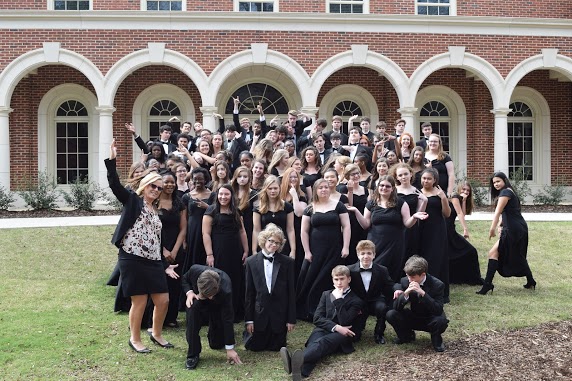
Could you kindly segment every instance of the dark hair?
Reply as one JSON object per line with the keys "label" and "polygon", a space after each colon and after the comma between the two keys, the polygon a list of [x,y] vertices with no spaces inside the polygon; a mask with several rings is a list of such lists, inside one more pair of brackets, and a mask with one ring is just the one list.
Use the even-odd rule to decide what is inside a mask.
{"label": "dark hair", "polygon": [[324,128],[327,127],[327,120],[323,118],[320,118],[316,120],[316,125],[318,125],[324,127]]}
{"label": "dark hair", "polygon": [[[518,197],[510,182],[510,181],[504,172],[495,172],[491,177],[489,183],[491,199],[493,201],[493,205],[497,205],[499,195],[501,190],[505,189],[510,188],[514,194]],[[496,190],[493,185],[493,180],[496,176],[497,177],[503,180],[505,184],[505,186],[500,190]]]}
{"label": "dark hair", "polygon": [[[388,201],[386,205],[387,208],[392,208],[398,206],[398,201],[396,185],[394,178],[390,175],[380,176],[378,184],[375,187],[372,197],[372,199],[377,205],[381,200],[381,196],[379,192],[379,184],[383,181],[389,182],[392,187],[392,192]],[[401,213],[401,211],[398,212]]]}
{"label": "dark hair", "polygon": [[231,185],[229,184],[222,184],[215,193],[217,193],[213,203],[215,209],[215,213],[214,213],[212,225],[215,226],[220,222],[220,204],[218,198],[218,194],[223,188],[229,191],[231,195],[229,206],[230,215],[232,216],[236,227],[240,229],[241,223],[241,216],[238,207],[236,206],[235,193]]}
{"label": "dark hair", "polygon": [[338,132],[332,132],[330,135],[330,140],[337,139],[341,139],[341,134]]}
{"label": "dark hair", "polygon": [[234,124],[227,124],[225,127],[225,131],[229,131],[236,132],[237,129],[236,128]]}
{"label": "dark hair", "polygon": [[318,171],[321,169],[322,165],[320,156],[318,150],[313,146],[307,146],[309,147],[304,148],[300,154],[300,158],[302,166],[302,172],[305,172],[306,168],[307,168],[308,164],[305,157],[306,156],[306,152],[311,151],[313,151],[315,156],[315,166]]}
{"label": "dark hair", "polygon": [[427,260],[417,255],[412,255],[406,262],[403,270],[407,275],[412,276],[420,275],[424,273],[427,273],[428,269],[428,264]]}
{"label": "dark hair", "polygon": [[[164,164],[166,160],[166,156],[167,156],[162,143],[157,141],[153,142],[149,150],[149,151],[151,154],[148,159],[148,160],[152,159],[156,159],[159,163]],[[154,147],[159,147],[162,153],[160,158],[157,158],[153,157],[152,152]]]}
{"label": "dark hair", "polygon": [[241,151],[239,155],[239,158],[243,158],[241,157],[245,155],[247,156],[252,160],[254,160],[254,156],[253,155],[250,151],[246,150],[242,151]]}
{"label": "dark hair", "polygon": [[288,128],[284,126],[277,126],[275,129],[276,133],[279,134],[283,133],[283,134],[287,135],[288,133]]}
{"label": "dark hair", "polygon": [[425,168],[421,173],[421,177],[426,173],[431,173],[434,178],[434,185],[432,186],[435,186],[439,184],[439,175],[438,171],[434,168],[430,167],[432,168]]}
{"label": "dark hair", "polygon": [[172,132],[172,129],[170,125],[165,124],[165,125],[160,126],[159,133],[161,133],[165,131],[166,131]]}
{"label": "dark hair", "polygon": [[205,185],[211,180],[209,171],[206,169],[202,167],[197,167],[193,169],[190,174],[191,180],[195,174],[203,174],[203,175],[205,179]]}
{"label": "dark hair", "polygon": [[170,170],[164,170],[159,172],[163,179],[165,176],[171,176],[173,179],[175,183],[175,188],[172,194],[171,195],[172,206],[171,210],[178,211],[176,212],[181,212],[184,208],[181,200],[177,192],[178,188],[177,183],[177,178],[175,174]]}
{"label": "dark hair", "polygon": [[177,138],[177,143],[180,139],[184,138],[187,139],[188,142],[191,142],[191,139],[189,135],[182,133],[180,134],[179,134]]}

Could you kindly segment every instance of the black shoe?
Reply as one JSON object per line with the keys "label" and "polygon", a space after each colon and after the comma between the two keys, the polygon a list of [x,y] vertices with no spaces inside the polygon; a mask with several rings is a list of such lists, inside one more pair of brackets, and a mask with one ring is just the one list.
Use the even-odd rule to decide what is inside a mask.
{"label": "black shoe", "polygon": [[436,352],[444,352],[444,347],[442,338],[441,334],[431,334],[431,340],[433,347]]}
{"label": "black shoe", "polygon": [[155,338],[152,333],[148,331],[148,333],[152,342],[161,347],[166,349],[170,349],[174,348],[174,345],[168,342],[165,343],[167,344],[162,344],[158,341]]}
{"label": "black shoe", "polygon": [[173,321],[175,322],[170,322],[164,323],[163,327],[166,328],[164,327],[171,328],[179,328],[179,325],[177,321]]}
{"label": "black shoe", "polygon": [[283,346],[280,350],[280,354],[284,367],[285,372],[290,375],[292,373],[291,362],[291,357],[289,352],[287,348]]}
{"label": "black shoe", "polygon": [[533,281],[528,281],[527,284],[523,285],[523,287],[527,289],[531,289],[535,290],[536,284],[537,284],[535,280],[531,280]]}
{"label": "black shoe", "polygon": [[144,354],[146,353],[150,353],[151,351],[151,350],[145,347],[146,348],[140,349],[136,349],[130,339],[129,341],[129,345],[135,352]]}
{"label": "black shoe", "polygon": [[301,371],[304,360],[304,354],[303,350],[298,349],[293,352],[291,358],[291,359],[292,381],[300,381],[302,380],[302,376]]}
{"label": "black shoe", "polygon": [[376,344],[385,344],[386,342],[386,341],[383,334],[375,334],[374,336],[374,340]]}
{"label": "black shoe", "polygon": [[186,369],[188,370],[192,370],[196,369],[197,366],[199,361],[199,356],[194,356],[190,357],[187,357],[186,362]]}
{"label": "black shoe", "polygon": [[415,332],[413,331],[407,336],[403,338],[398,337],[392,341],[396,344],[399,345],[409,343],[415,341]]}
{"label": "black shoe", "polygon": [[494,289],[494,285],[491,283],[485,283],[480,290],[476,292],[476,294],[485,295],[486,295],[490,290],[492,295]]}

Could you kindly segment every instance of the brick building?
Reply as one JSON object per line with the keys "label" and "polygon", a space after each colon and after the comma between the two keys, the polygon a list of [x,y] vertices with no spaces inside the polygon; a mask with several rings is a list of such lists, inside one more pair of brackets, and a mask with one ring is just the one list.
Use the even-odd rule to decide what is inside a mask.
{"label": "brick building", "polygon": [[532,189],[562,181],[572,184],[572,163],[563,157],[572,147],[568,129],[571,124],[572,96],[572,3],[566,1],[418,0],[195,0],[23,0],[19,3],[0,0],[0,185],[16,190],[45,169],[63,185],[82,174],[106,185],[104,158],[108,157],[110,140],[117,138],[120,155],[119,166],[123,173],[139,153],[122,125],[132,120],[143,137],[158,135],[158,126],[172,116],[191,121],[198,120],[211,129],[216,128],[212,113],[231,114],[231,95],[241,95],[241,114],[251,114],[261,98],[267,114],[284,116],[289,108],[329,119],[339,113],[347,120],[352,113],[386,121],[391,126],[398,117],[407,120],[406,129],[418,139],[422,122],[429,121],[444,138],[459,173],[484,182],[494,170],[512,171],[524,166]]}

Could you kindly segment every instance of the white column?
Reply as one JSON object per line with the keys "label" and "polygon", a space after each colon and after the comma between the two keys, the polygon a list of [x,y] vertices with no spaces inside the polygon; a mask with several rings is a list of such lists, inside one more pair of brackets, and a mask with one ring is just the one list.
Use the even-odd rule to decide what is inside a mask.
{"label": "white column", "polygon": [[509,108],[499,108],[491,110],[495,118],[494,127],[494,171],[502,171],[508,176],[509,163],[508,160],[508,120],[507,116],[511,109]]}
{"label": "white column", "polygon": [[14,109],[4,106],[0,106],[0,185],[7,189],[5,190],[10,190],[10,159],[9,124],[9,115]]}
{"label": "white column", "polygon": [[111,106],[99,106],[95,108],[99,115],[99,150],[98,167],[97,165],[98,170],[97,183],[103,188],[108,188],[106,169],[104,162],[105,159],[109,158],[110,146],[113,139],[113,119],[112,114],[116,109]]}
{"label": "white column", "polygon": [[315,125],[316,121],[316,114],[317,114],[319,110],[320,109],[314,106],[306,106],[304,108],[303,106],[300,110],[302,113],[306,114],[312,118],[312,125],[309,126],[312,127]]}
{"label": "white column", "polygon": [[203,121],[202,122],[203,128],[207,129],[213,132],[217,131],[219,126],[218,124],[213,117],[213,113],[217,113],[218,109],[216,106],[204,106],[199,108],[202,113],[203,117]]}
{"label": "white column", "polygon": [[[412,135],[416,140],[419,134],[416,133],[415,120],[415,114],[418,110],[418,108],[412,107],[403,107],[396,110],[401,114],[401,118],[405,120],[406,124],[405,125],[405,131]],[[393,128],[390,124],[388,127]]]}

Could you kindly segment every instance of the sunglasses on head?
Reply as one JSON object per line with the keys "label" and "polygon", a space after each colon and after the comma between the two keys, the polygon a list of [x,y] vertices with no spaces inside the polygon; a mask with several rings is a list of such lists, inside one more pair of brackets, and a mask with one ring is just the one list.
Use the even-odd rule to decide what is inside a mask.
{"label": "sunglasses on head", "polygon": [[155,185],[156,184],[150,183],[152,184],[149,184],[152,189],[154,190],[158,190],[159,192],[163,191],[163,187]]}

